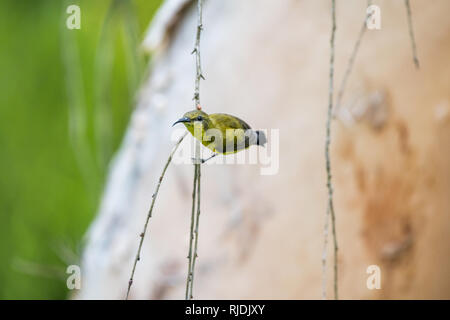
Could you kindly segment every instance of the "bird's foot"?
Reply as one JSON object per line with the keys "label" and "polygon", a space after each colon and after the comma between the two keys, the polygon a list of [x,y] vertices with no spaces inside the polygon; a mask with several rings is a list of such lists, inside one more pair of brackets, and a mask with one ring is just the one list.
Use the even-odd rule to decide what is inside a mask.
{"label": "bird's foot", "polygon": [[216,152],[215,154],[214,154],[208,158],[207,159],[203,159],[191,158],[193,162],[193,164],[202,164],[218,155]]}
{"label": "bird's foot", "polygon": [[206,160],[203,159],[191,158],[193,162],[193,164],[203,164]]}

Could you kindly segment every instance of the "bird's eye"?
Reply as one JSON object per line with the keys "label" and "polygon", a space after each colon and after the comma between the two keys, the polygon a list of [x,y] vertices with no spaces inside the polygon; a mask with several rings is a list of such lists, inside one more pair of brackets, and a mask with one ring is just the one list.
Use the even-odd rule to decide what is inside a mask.
{"label": "bird's eye", "polygon": [[203,117],[202,116],[198,116],[197,119],[197,121],[202,121],[203,119]]}

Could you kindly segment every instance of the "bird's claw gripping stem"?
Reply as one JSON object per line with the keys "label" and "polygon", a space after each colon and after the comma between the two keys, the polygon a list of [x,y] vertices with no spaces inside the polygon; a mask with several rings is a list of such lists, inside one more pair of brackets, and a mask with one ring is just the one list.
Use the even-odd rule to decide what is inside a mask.
{"label": "bird's claw gripping stem", "polygon": [[213,155],[206,159],[202,159],[190,158],[192,159],[194,164],[202,164],[218,155],[219,154],[215,153]]}
{"label": "bird's claw gripping stem", "polygon": [[203,159],[191,158],[193,162],[193,164],[202,164],[206,162],[207,161]]}

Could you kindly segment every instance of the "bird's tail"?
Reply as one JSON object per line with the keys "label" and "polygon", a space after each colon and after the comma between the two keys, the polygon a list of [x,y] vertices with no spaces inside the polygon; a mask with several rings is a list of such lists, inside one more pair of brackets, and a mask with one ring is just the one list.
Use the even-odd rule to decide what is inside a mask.
{"label": "bird's tail", "polygon": [[267,139],[265,134],[264,132],[260,130],[257,130],[255,131],[257,135],[257,140],[256,144],[258,145],[265,146],[266,142],[267,144]]}

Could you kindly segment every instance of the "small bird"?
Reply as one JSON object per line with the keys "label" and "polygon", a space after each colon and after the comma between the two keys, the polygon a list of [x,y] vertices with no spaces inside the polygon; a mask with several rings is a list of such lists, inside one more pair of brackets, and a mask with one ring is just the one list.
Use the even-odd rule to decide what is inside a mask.
{"label": "small bird", "polygon": [[[264,132],[259,130],[252,130],[250,126],[242,120],[234,116],[221,113],[217,113],[209,115],[201,110],[195,110],[185,113],[182,117],[173,124],[182,123],[186,126],[187,130],[205,146],[215,153],[206,160],[201,159],[202,164],[203,163],[219,154],[230,154],[235,153],[241,150],[246,149],[252,145],[260,145],[264,147],[267,141],[266,137]],[[201,137],[200,130],[196,132],[197,128],[201,129]]]}

